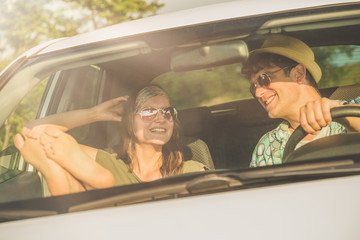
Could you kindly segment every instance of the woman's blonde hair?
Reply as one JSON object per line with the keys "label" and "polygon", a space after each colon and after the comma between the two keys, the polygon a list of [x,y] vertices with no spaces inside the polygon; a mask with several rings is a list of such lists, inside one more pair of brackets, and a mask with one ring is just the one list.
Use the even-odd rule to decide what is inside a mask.
{"label": "woman's blonde hair", "polygon": [[[136,138],[134,128],[134,116],[144,103],[149,99],[156,96],[163,96],[169,99],[168,95],[160,86],[152,84],[144,87],[137,91],[132,95],[129,98],[125,106],[121,126],[121,141],[120,148],[118,152],[118,157],[124,161],[129,167],[132,172],[133,169],[132,164],[136,157],[135,154],[135,146]],[[173,118],[174,124],[173,133],[170,139],[162,148],[162,164],[160,168],[160,172],[163,177],[176,175],[182,173],[183,163],[183,158],[181,146],[180,125],[177,118]]]}

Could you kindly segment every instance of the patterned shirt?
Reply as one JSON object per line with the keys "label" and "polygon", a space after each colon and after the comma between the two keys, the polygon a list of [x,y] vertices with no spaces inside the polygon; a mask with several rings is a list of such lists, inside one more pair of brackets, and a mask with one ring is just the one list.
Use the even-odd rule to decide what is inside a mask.
{"label": "patterned shirt", "polygon": [[[260,139],[255,148],[253,153],[251,162],[250,163],[250,167],[267,166],[267,165],[280,164],[282,163],[282,158],[285,147],[288,140],[291,134],[289,129],[290,123],[284,120],[278,127],[268,132]],[[344,126],[336,122],[332,122],[329,126],[323,128],[319,133],[313,140],[323,137],[347,132]],[[343,104],[360,104],[360,97],[357,98],[348,102],[346,101],[339,101]],[[302,140],[297,146],[297,148],[309,142],[309,141]]]}

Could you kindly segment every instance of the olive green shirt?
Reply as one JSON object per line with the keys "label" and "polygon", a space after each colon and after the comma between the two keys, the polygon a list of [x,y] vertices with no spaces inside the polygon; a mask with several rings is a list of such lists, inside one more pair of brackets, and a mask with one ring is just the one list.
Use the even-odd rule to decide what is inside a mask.
{"label": "olive green shirt", "polygon": [[[123,160],[116,158],[116,154],[112,154],[102,150],[98,150],[96,157],[96,162],[108,170],[113,174],[115,181],[114,186],[124,185],[143,182],[135,173],[131,172],[127,164]],[[205,166],[201,163],[193,160],[184,161],[183,169],[182,173],[195,172],[200,171]]]}

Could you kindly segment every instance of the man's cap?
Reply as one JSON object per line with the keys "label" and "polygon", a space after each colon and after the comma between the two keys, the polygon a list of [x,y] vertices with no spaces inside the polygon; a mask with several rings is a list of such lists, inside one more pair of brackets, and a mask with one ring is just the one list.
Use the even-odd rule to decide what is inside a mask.
{"label": "man's cap", "polygon": [[254,50],[250,52],[251,55],[255,54],[264,53],[272,53],[280,55],[286,57],[295,61],[298,63],[303,64],[311,74],[315,81],[318,82],[320,81],[322,73],[320,67],[315,61],[314,54],[310,47],[300,40],[292,37],[279,34],[274,34],[267,37],[264,42],[261,48]]}

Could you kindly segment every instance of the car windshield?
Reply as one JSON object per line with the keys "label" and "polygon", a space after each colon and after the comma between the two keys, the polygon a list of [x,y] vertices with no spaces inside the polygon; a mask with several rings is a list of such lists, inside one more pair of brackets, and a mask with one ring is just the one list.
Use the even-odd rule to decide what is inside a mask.
{"label": "car windshield", "polygon": [[[31,55],[20,58],[0,75],[1,126],[0,131],[0,214],[4,221],[105,207],[176,198],[278,184],[359,174],[359,134],[340,134],[347,137],[329,136],[326,141],[314,140],[290,152],[289,162],[282,164],[275,161],[267,166],[253,168],[251,162],[255,155],[272,149],[255,148],[263,135],[284,123],[284,118],[271,116],[269,106],[276,93],[264,101],[254,98],[249,90],[251,83],[242,70],[252,50],[260,48],[267,37],[274,33],[294,37],[309,45],[322,72],[318,87],[322,97],[345,103],[357,98],[360,94],[360,37],[360,4],[335,6],[312,7],[217,19],[209,19],[171,27],[165,24],[167,15],[116,25],[104,30],[55,42]],[[76,165],[78,159],[101,165],[101,170],[116,169],[97,173],[103,178],[84,176],[88,165]],[[141,154],[150,148],[158,154],[145,158],[157,167],[148,172]],[[69,184],[71,191],[53,191],[52,184],[68,183],[69,178],[75,185]],[[339,117],[360,115],[358,108],[352,108],[350,113],[340,113]],[[28,201],[24,211],[19,214],[17,203]],[[46,124],[63,125],[67,128],[49,128]],[[41,154],[34,157],[33,153],[38,147]],[[37,132],[29,129],[45,125]],[[54,208],[50,201],[62,202]],[[59,176],[58,181],[48,181],[54,176]],[[79,153],[78,148],[85,149],[85,155]],[[80,117],[84,112],[90,116],[86,118]],[[63,137],[65,143],[56,145]],[[262,88],[268,88],[270,83],[263,84]],[[62,118],[53,120],[59,113]],[[272,81],[276,84],[275,74]]]}

